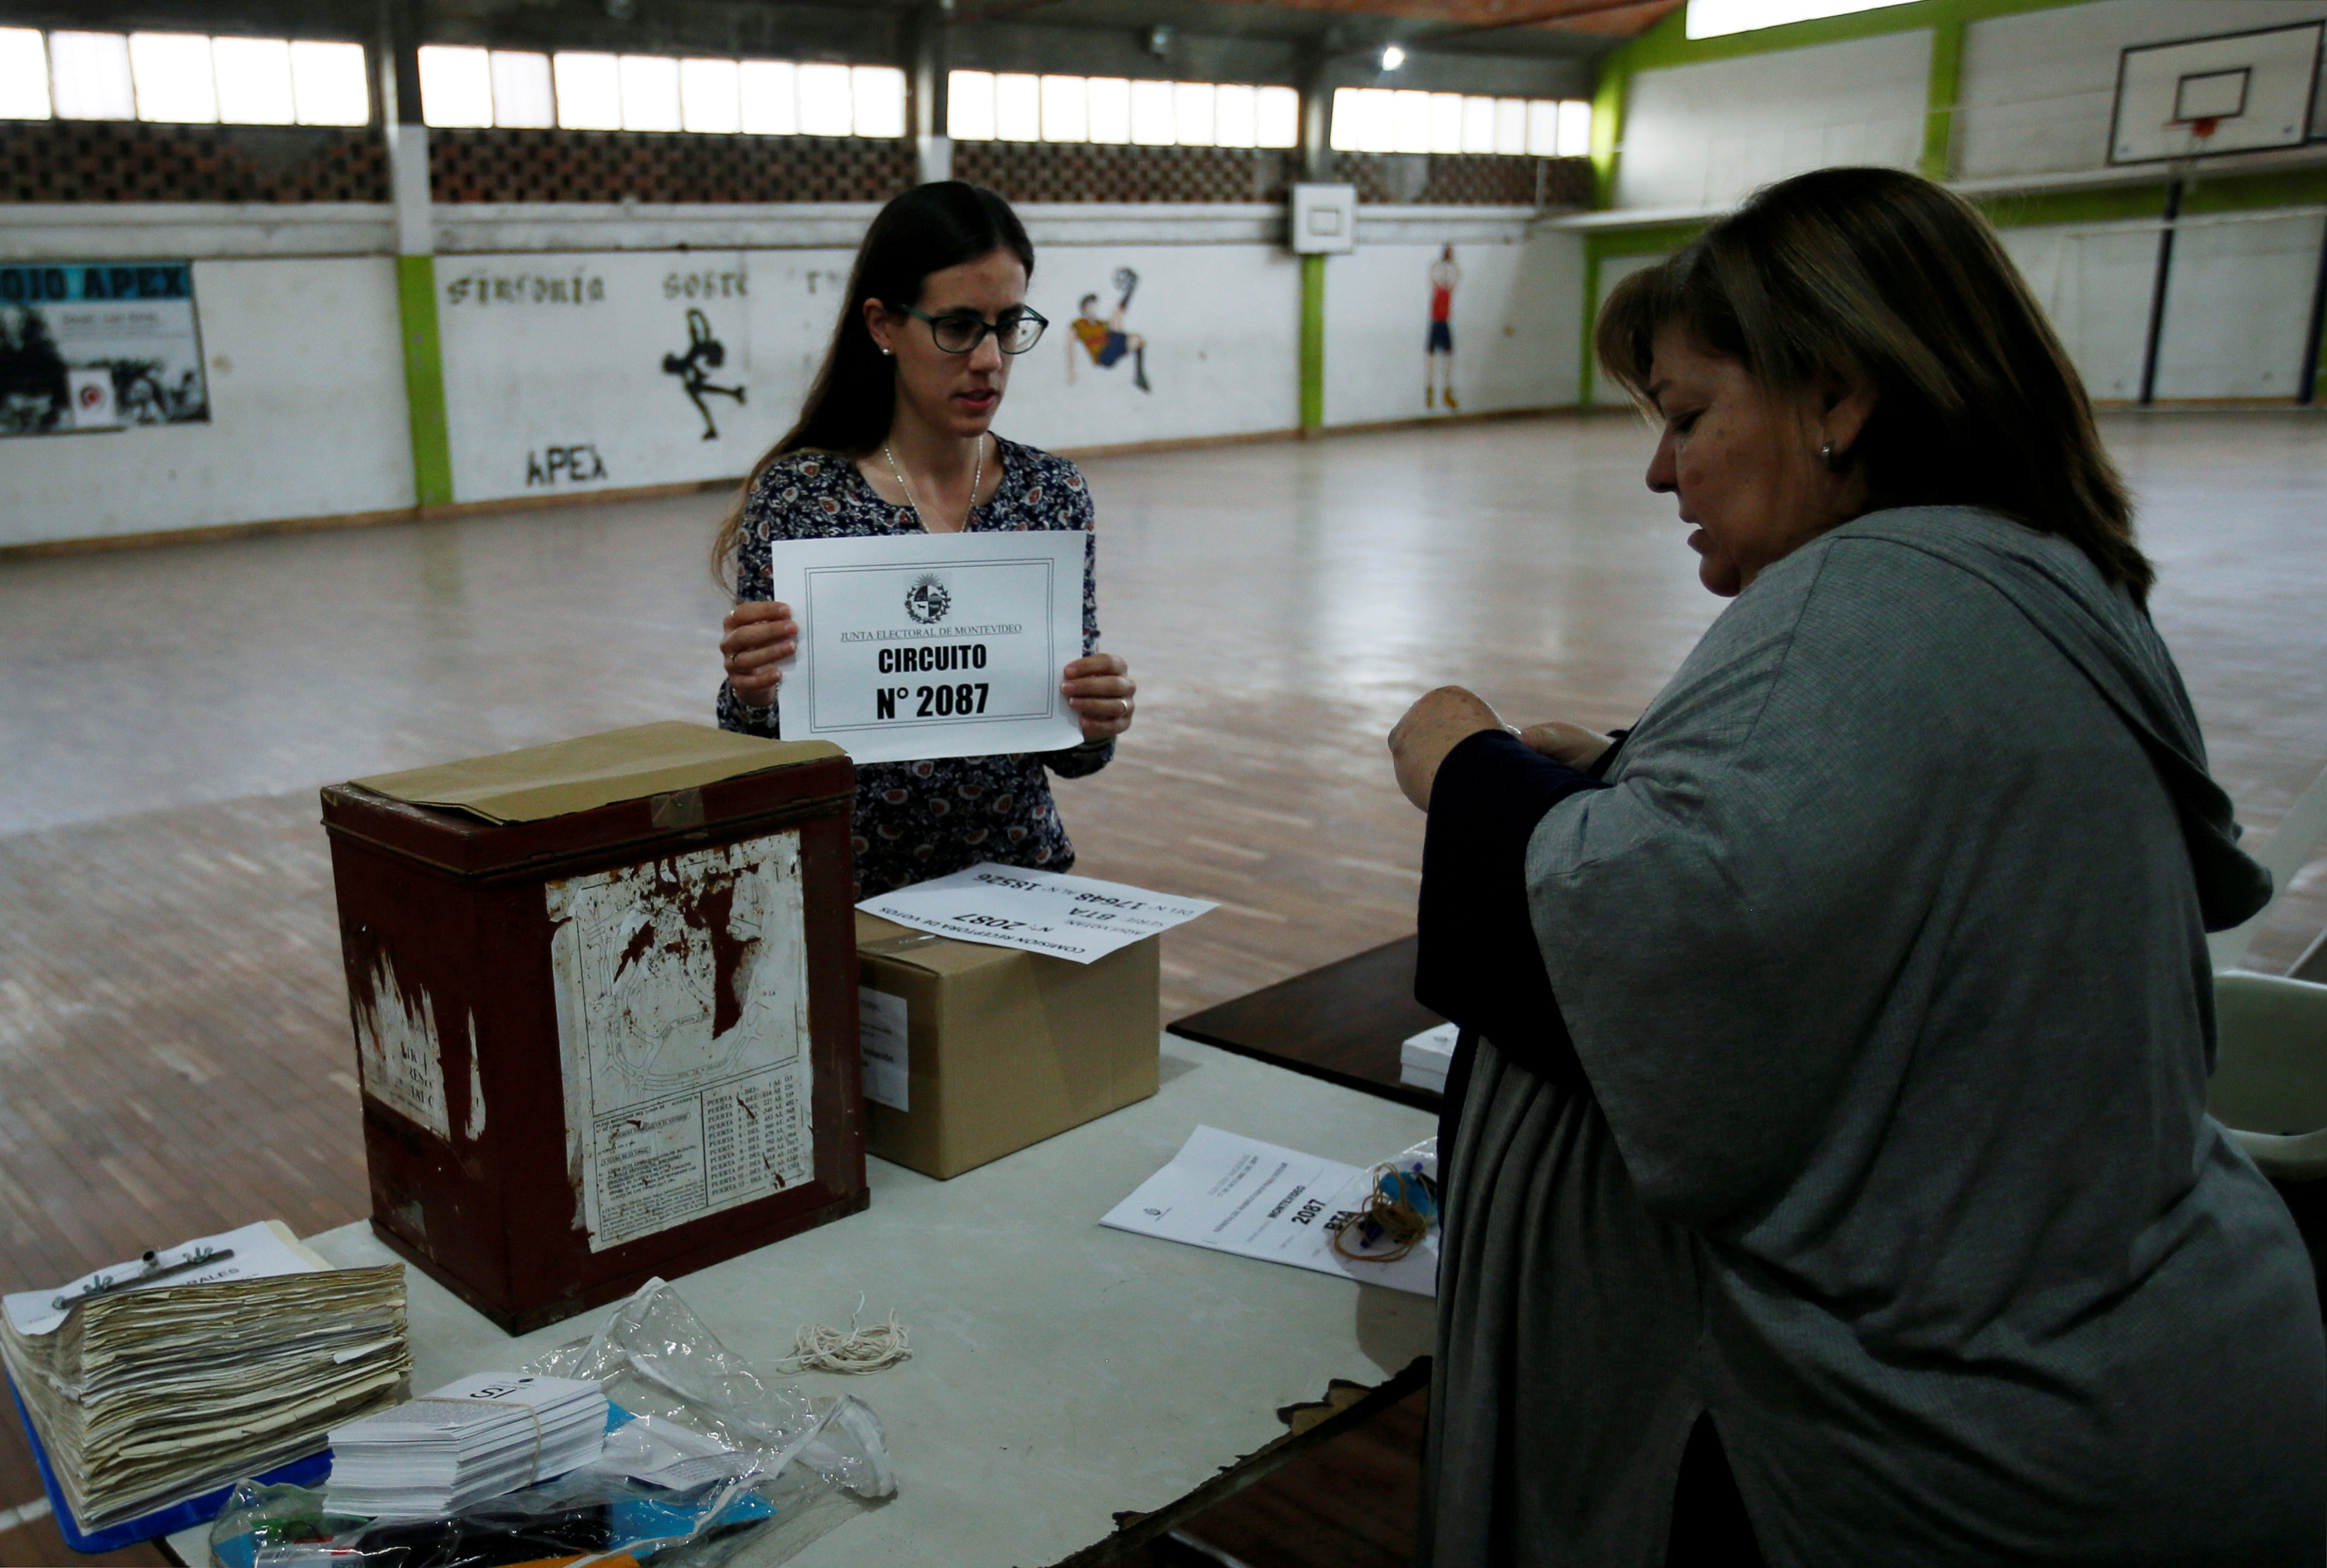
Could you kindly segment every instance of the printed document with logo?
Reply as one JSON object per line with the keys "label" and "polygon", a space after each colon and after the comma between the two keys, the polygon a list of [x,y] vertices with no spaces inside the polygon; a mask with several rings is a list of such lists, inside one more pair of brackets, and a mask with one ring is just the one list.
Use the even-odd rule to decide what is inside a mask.
{"label": "printed document with logo", "polygon": [[1081,742],[1079,721],[1060,691],[1064,667],[1081,656],[1086,535],[1070,529],[949,534],[912,534],[776,542],[770,549],[773,599],[790,605],[801,626],[800,649],[784,665],[778,699],[784,739],[833,741],[861,763],[1062,750]]}
{"label": "printed document with logo", "polygon": [[1120,883],[986,862],[955,873],[864,899],[856,908],[902,925],[955,939],[1012,947],[1086,965],[1144,938],[1187,922],[1218,907],[1215,902],[1158,893]]}
{"label": "printed document with logo", "polygon": [[1363,1205],[1373,1185],[1372,1171],[1304,1153],[1200,1125],[1173,1160],[1099,1220],[1106,1227],[1360,1280],[1416,1294],[1435,1295],[1439,1252],[1438,1231],[1401,1258],[1379,1263],[1353,1261],[1333,1248],[1332,1235]]}

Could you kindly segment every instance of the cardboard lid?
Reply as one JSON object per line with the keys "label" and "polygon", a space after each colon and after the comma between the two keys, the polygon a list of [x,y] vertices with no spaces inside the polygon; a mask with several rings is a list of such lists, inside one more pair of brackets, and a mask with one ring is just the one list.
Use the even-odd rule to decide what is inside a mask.
{"label": "cardboard lid", "polygon": [[958,974],[1002,962],[1041,959],[1042,956],[998,946],[967,942],[917,930],[859,910],[855,912],[856,943],[860,958],[882,959],[906,965],[939,975]]}
{"label": "cardboard lid", "polygon": [[669,720],[479,758],[351,780],[364,789],[409,804],[458,810],[495,824],[539,821],[624,801],[711,784],[731,778],[846,755],[831,742],[774,741]]}

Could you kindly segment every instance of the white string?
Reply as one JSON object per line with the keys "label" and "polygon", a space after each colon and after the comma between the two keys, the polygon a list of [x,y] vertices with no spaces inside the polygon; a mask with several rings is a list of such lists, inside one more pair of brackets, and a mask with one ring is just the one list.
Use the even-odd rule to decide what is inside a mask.
{"label": "white string", "polygon": [[774,1365],[789,1372],[816,1370],[846,1374],[861,1374],[880,1371],[911,1358],[908,1330],[899,1322],[893,1307],[884,1321],[861,1328],[857,1321],[866,1299],[860,1291],[846,1332],[822,1324],[805,1324],[797,1329],[794,1354],[779,1359]]}

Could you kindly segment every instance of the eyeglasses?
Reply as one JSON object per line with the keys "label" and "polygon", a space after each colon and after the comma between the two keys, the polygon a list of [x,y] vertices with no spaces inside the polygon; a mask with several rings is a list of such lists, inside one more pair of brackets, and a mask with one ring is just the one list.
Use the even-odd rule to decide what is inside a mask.
{"label": "eyeglasses", "polygon": [[966,313],[933,316],[911,307],[891,307],[928,324],[935,345],[948,353],[967,354],[975,350],[990,332],[1004,354],[1023,354],[1036,345],[1048,324],[1047,319],[1031,310],[1023,310],[996,322]]}

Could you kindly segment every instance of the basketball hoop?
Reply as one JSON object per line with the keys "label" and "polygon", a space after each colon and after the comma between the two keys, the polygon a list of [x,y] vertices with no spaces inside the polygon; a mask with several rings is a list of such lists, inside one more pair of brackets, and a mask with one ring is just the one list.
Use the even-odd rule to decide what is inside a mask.
{"label": "basketball hoop", "polygon": [[2211,137],[2218,128],[2219,119],[2214,117],[2202,117],[2188,122],[2189,130],[2193,137],[2201,140]]}

